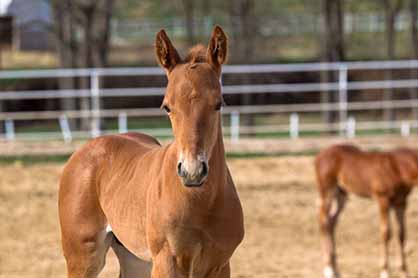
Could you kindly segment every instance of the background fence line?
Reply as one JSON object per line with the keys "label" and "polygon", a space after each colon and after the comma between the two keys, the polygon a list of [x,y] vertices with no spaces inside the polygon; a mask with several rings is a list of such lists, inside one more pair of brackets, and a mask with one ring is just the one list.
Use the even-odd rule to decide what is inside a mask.
{"label": "background fence line", "polygon": [[[240,134],[279,132],[288,132],[290,137],[297,138],[302,131],[324,132],[329,131],[340,131],[340,135],[352,137],[356,135],[355,130],[363,130],[376,128],[387,129],[400,129],[405,136],[411,133],[411,128],[417,128],[417,119],[411,119],[407,121],[377,121],[359,122],[353,117],[348,117],[349,111],[366,111],[388,109],[409,109],[418,108],[418,99],[396,100],[391,101],[385,100],[348,102],[348,97],[351,91],[362,90],[372,90],[418,88],[418,79],[352,81],[348,79],[350,71],[357,70],[381,70],[418,69],[418,60],[404,60],[402,61],[385,61],[330,63],[241,65],[226,65],[223,70],[223,74],[260,74],[334,71],[338,72],[338,81],[322,83],[252,84],[224,85],[222,89],[224,94],[293,93],[318,92],[331,91],[338,94],[338,102],[326,103],[284,104],[276,105],[257,105],[227,106],[223,108],[223,114],[231,116],[230,129],[227,125],[227,134],[231,133],[233,141],[239,140]],[[160,76],[165,74],[162,70],[156,67],[145,67],[141,68],[117,68],[71,69],[7,71],[0,72],[0,79],[16,79],[21,80],[43,78],[88,77],[90,81],[90,89],[60,90],[44,90],[0,91],[0,101],[11,100],[37,99],[90,98],[90,110],[60,111],[0,112],[0,119],[5,126],[5,133],[2,137],[12,141],[18,138],[45,139],[59,136],[66,141],[81,137],[93,137],[110,132],[101,130],[100,122],[102,118],[118,118],[119,131],[128,131],[128,117],[149,117],[164,116],[163,112],[157,108],[113,109],[104,109],[100,106],[101,98],[114,97],[164,96],[165,87],[121,88],[100,88],[100,78],[110,76]],[[57,119],[62,133],[46,132],[36,132],[32,134],[25,133],[15,134],[14,121],[27,120],[46,120]],[[289,124],[266,125],[256,126],[243,126],[240,122],[239,114],[279,114],[290,113]],[[324,112],[325,111],[334,111],[338,113],[338,123],[305,123],[298,117],[298,113]],[[86,131],[70,131],[68,120],[74,118],[91,118],[91,124],[90,136]],[[147,130],[152,135],[168,136],[172,133],[167,128]]]}

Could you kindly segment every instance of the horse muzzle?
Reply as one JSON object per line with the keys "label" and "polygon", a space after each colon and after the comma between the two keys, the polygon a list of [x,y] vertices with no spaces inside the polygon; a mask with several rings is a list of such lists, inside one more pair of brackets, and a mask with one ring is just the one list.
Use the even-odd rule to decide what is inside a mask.
{"label": "horse muzzle", "polygon": [[183,161],[179,161],[177,165],[177,174],[181,179],[183,184],[187,187],[200,187],[205,181],[208,175],[209,169],[207,161],[197,160],[193,160],[189,161],[185,160]]}

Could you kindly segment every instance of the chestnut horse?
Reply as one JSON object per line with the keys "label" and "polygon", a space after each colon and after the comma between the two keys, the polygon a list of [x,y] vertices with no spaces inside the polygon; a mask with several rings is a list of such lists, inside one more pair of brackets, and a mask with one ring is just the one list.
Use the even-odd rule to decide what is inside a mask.
{"label": "chestnut horse", "polygon": [[316,158],[315,163],[318,189],[320,197],[319,222],[323,248],[324,264],[324,277],[329,278],[339,276],[336,261],[335,239],[334,235],[338,217],[344,207],[349,192],[362,197],[372,198],[377,201],[379,208],[381,240],[381,278],[389,277],[388,250],[388,245],[391,235],[389,216],[390,210],[394,209],[398,226],[398,238],[400,250],[400,269],[403,277],[408,277],[404,246],[405,242],[405,212],[407,204],[407,198],[413,187],[418,181],[418,156],[416,152],[410,149],[404,148],[386,152],[365,152],[354,146],[348,145],[334,145],[320,152]]}
{"label": "chestnut horse", "polygon": [[163,30],[156,35],[156,58],[167,74],[168,84],[162,107],[167,112],[173,128],[174,142],[163,147],[152,137],[138,133],[104,136],[94,139],[72,155],[62,174],[59,193],[59,211],[64,255],[67,263],[68,278],[97,277],[104,265],[107,251],[111,245],[120,261],[120,277],[185,278],[230,278],[229,260],[244,237],[242,208],[225,159],[220,109],[223,102],[220,83],[221,65],[225,62],[227,51],[227,38],[222,29],[217,25],[213,30],[208,47],[196,46],[183,61]]}

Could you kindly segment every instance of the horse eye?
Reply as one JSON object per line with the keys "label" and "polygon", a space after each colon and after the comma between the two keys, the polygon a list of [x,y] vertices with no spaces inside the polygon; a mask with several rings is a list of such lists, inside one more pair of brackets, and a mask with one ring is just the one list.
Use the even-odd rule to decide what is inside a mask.
{"label": "horse eye", "polygon": [[166,113],[170,113],[171,111],[167,105],[163,105],[162,109],[163,107],[163,111],[164,109]]}
{"label": "horse eye", "polygon": [[219,111],[223,105],[223,104],[224,103],[221,102],[217,103],[217,104],[215,108],[216,111]]}

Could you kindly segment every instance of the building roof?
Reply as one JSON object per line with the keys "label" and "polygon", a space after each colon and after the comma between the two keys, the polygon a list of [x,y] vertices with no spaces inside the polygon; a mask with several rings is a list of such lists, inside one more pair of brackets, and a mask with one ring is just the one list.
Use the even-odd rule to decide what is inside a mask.
{"label": "building roof", "polygon": [[15,24],[19,25],[23,25],[27,24],[31,22],[43,22],[46,24],[52,24],[53,18],[52,20],[52,15],[51,8],[49,0],[13,0],[11,4],[9,5],[8,9],[8,13],[13,16],[14,16],[15,20]]}

